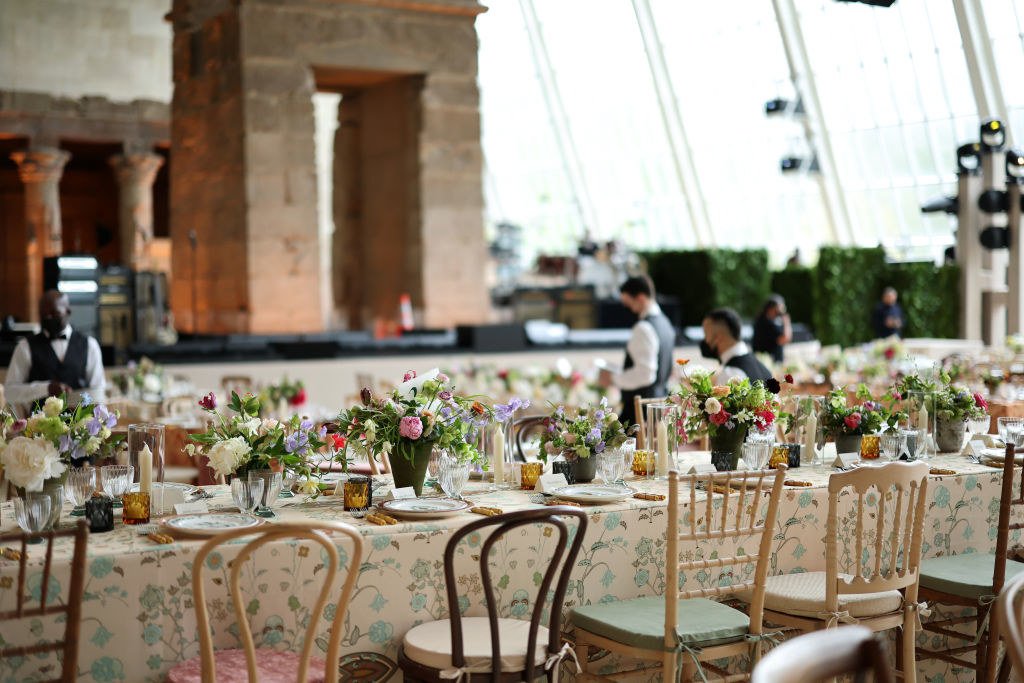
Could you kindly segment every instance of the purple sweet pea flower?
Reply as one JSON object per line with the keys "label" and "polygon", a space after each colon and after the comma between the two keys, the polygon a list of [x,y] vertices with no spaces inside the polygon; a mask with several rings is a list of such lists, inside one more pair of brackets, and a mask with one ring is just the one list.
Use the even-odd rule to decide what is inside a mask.
{"label": "purple sweet pea flower", "polygon": [[301,433],[293,433],[286,438],[285,443],[286,452],[304,454],[306,451],[308,444],[308,435]]}
{"label": "purple sweet pea flower", "polygon": [[556,415],[560,416],[558,417],[563,417],[564,415],[564,406],[558,406],[556,410]]}
{"label": "purple sweet pea flower", "polygon": [[595,445],[594,449],[595,453],[602,453],[605,449],[605,443],[604,441],[600,441]]}
{"label": "purple sweet pea flower", "polygon": [[734,429],[736,427],[736,423],[734,421],[730,420],[725,423],[726,428],[730,430]]}
{"label": "purple sweet pea flower", "polygon": [[604,410],[598,410],[595,414],[594,416],[596,420],[600,422],[604,420],[606,414]]}
{"label": "purple sweet pea flower", "polygon": [[113,413],[104,405],[97,405],[93,413],[93,418],[107,428],[113,428],[116,424],[117,420],[117,416]]}
{"label": "purple sweet pea flower", "polygon": [[68,434],[62,434],[59,439],[59,451],[62,453],[68,452],[72,448],[73,442],[71,436]]}
{"label": "purple sweet pea flower", "polygon": [[607,408],[608,404],[608,400],[607,397],[602,397],[600,404],[601,408]]}
{"label": "purple sweet pea flower", "polygon": [[88,432],[90,436],[96,436],[100,430],[102,426],[98,420],[94,418],[87,423],[86,427]]}
{"label": "purple sweet pea flower", "polygon": [[320,439],[324,439],[326,437],[327,431],[327,426],[323,425],[320,430],[319,429],[318,435]]}
{"label": "purple sweet pea flower", "polygon": [[299,426],[300,430],[307,431],[313,428],[313,422],[307,419],[303,419]]}
{"label": "purple sweet pea flower", "polygon": [[600,440],[601,436],[601,430],[595,426],[587,435],[586,440],[589,443],[593,443]]}

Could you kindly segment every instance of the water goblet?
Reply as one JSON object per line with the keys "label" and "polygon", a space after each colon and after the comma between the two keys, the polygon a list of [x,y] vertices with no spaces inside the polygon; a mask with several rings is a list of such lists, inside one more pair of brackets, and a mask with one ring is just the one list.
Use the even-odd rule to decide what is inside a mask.
{"label": "water goblet", "polygon": [[231,484],[232,498],[239,511],[245,514],[252,514],[261,501],[264,487],[264,479],[256,477],[249,479],[236,476],[232,478]]}
{"label": "water goblet", "polygon": [[1007,428],[1014,427],[1019,431],[1024,425],[1024,417],[999,417],[997,420],[997,429],[1000,439],[1005,443],[1007,439]]}
{"label": "water goblet", "polygon": [[771,453],[771,447],[767,441],[763,440],[755,440],[757,441],[747,442],[742,445],[742,459],[749,470],[759,470],[765,468]]}
{"label": "water goblet", "polygon": [[291,489],[294,487],[297,477],[296,471],[286,469],[282,474],[282,483],[279,497],[288,498],[295,496]]}
{"label": "water goblet", "polygon": [[438,459],[438,482],[446,496],[457,499],[462,499],[462,493],[469,479],[469,464],[460,461],[455,457],[445,454]]}
{"label": "water goblet", "polygon": [[249,484],[252,485],[255,479],[259,479],[263,481],[264,487],[261,499],[261,504],[258,506],[256,514],[261,517],[271,518],[276,515],[270,508],[277,499],[281,492],[283,479],[281,472],[259,473],[249,472],[248,477]]}
{"label": "water goblet", "polygon": [[96,489],[96,483],[95,470],[89,466],[79,468],[72,468],[67,477],[65,490],[70,500],[75,507],[71,513],[72,516],[85,516],[85,502],[92,496]]}
{"label": "water goblet", "polygon": [[[20,528],[27,533],[34,534],[41,532],[47,527],[51,517],[52,501],[50,495],[44,492],[26,492],[23,497],[14,498],[14,504],[16,520]],[[40,538],[29,541],[31,543],[38,543],[43,540]]]}
{"label": "water goblet", "polygon": [[880,442],[881,450],[886,459],[891,460],[896,460],[899,456],[905,437],[899,433],[887,432],[881,435]]}
{"label": "water goblet", "polygon": [[122,507],[121,497],[128,491],[133,480],[134,474],[134,467],[130,465],[107,465],[101,467],[101,483],[105,494],[114,499],[114,507]]}

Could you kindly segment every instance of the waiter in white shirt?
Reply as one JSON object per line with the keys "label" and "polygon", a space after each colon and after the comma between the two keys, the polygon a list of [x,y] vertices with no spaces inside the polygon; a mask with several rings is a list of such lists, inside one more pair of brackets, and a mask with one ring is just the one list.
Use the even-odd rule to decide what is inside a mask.
{"label": "waiter in white shirt", "polygon": [[741,339],[742,321],[738,314],[731,308],[718,308],[708,313],[702,323],[705,339],[699,344],[703,357],[720,359],[721,365],[714,380],[716,384],[726,384],[730,378],[748,378],[752,381],[766,382],[773,377],[770,370],[760,362]]}
{"label": "waiter in white shirt", "polygon": [[67,395],[71,404],[77,403],[82,393],[89,393],[95,403],[105,401],[105,379],[100,348],[97,341],[72,329],[68,322],[72,311],[67,296],[54,288],[45,292],[39,302],[39,312],[42,330],[39,334],[20,340],[16,346],[9,365],[4,386],[7,399],[12,405],[30,407],[36,402],[49,396]]}
{"label": "waiter in white shirt", "polygon": [[602,372],[601,381],[604,386],[615,385],[621,390],[623,405],[620,418],[623,424],[636,424],[635,397],[648,398],[668,396],[667,382],[672,368],[672,358],[676,335],[674,327],[661,310],[655,299],[655,288],[648,276],[635,276],[627,279],[620,287],[621,302],[640,319],[632,328],[631,338],[627,343],[624,368],[620,373]]}

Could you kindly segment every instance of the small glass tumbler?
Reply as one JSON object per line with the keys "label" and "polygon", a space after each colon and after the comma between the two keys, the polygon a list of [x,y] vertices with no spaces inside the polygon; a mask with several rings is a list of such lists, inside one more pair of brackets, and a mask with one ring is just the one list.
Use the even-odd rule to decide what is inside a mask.
{"label": "small glass tumbler", "polygon": [[123,509],[122,517],[123,523],[129,525],[148,524],[150,521],[150,494],[147,492],[138,491],[136,492],[127,492],[122,495]]}
{"label": "small glass tumbler", "polygon": [[439,457],[437,479],[446,496],[457,499],[462,499],[461,494],[469,480],[469,464],[460,461],[454,457],[446,454]]}
{"label": "small glass tumbler", "polygon": [[264,481],[262,478],[244,479],[238,476],[234,476],[231,481],[232,498],[239,511],[245,514],[251,514],[261,502],[264,488]]}
{"label": "small glass tumbler", "polygon": [[877,434],[866,434],[861,437],[860,456],[863,459],[878,459],[880,454],[879,450],[880,444],[880,436]]}
{"label": "small glass tumbler", "polygon": [[354,475],[344,482],[343,486],[344,496],[344,507],[345,511],[365,511],[369,506],[371,495],[371,491],[370,478],[362,475]]}
{"label": "small glass tumbler", "polygon": [[532,490],[537,483],[543,470],[543,463],[539,462],[528,462],[522,464],[521,479],[520,487],[524,490]]}
{"label": "small glass tumbler", "polygon": [[92,496],[96,489],[96,474],[94,468],[90,466],[80,468],[74,468],[70,470],[66,481],[65,491],[70,501],[75,506],[70,515],[75,516],[85,516],[85,502]]}
{"label": "small glass tumbler", "polygon": [[101,483],[105,494],[114,500],[114,507],[119,507],[122,505],[121,496],[129,490],[134,473],[134,467],[127,465],[107,465],[101,467]]}
{"label": "small glass tumbler", "polygon": [[997,429],[1000,439],[1005,443],[1007,440],[1007,432],[1008,428],[1015,428],[1019,431],[1024,425],[1024,418],[1020,417],[999,417],[997,420]]}
{"label": "small glass tumbler", "polygon": [[283,479],[281,472],[248,472],[248,478],[251,482],[255,479],[261,479],[264,483],[261,501],[257,508],[256,514],[261,517],[270,518],[276,516],[270,508],[276,501],[281,492]]}
{"label": "small glass tumbler", "polygon": [[901,449],[901,437],[899,433],[888,432],[881,435],[880,440],[880,450],[887,460],[896,460],[899,456]]}
{"label": "small glass tumbler", "polygon": [[113,530],[113,522],[114,518],[113,509],[113,499],[105,497],[94,497],[87,500],[85,504],[86,518],[89,524],[90,531],[94,533],[107,532]]}
{"label": "small glass tumbler", "polygon": [[282,481],[281,490],[278,497],[290,498],[295,496],[292,490],[295,484],[297,476],[294,471],[286,469],[282,474]]}
{"label": "small glass tumbler", "polygon": [[789,448],[787,444],[776,444],[772,446],[771,453],[768,463],[768,469],[777,469],[780,464],[788,464],[789,460]]}
{"label": "small glass tumbler", "polygon": [[634,477],[647,477],[652,473],[654,461],[654,451],[643,449],[636,449],[633,454],[631,469]]}
{"label": "small glass tumbler", "polygon": [[[26,492],[23,497],[14,498],[15,517],[20,528],[24,531],[31,534],[39,533],[47,528],[50,520],[52,505],[52,500],[49,494],[36,492]],[[41,542],[40,538],[30,542]]]}
{"label": "small glass tumbler", "polygon": [[567,484],[572,485],[575,483],[574,474],[575,468],[573,463],[563,460],[561,460],[552,462],[552,473],[557,474],[564,474]]}

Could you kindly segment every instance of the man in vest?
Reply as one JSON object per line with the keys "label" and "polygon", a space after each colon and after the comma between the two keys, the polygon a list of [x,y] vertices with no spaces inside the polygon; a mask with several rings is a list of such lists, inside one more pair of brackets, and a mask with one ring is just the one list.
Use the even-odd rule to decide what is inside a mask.
{"label": "man in vest", "polygon": [[12,405],[29,408],[36,402],[49,396],[67,395],[69,404],[76,405],[87,392],[95,403],[105,401],[105,379],[100,348],[96,340],[73,330],[68,323],[71,311],[67,296],[57,290],[48,290],[39,301],[39,312],[42,330],[39,334],[20,340],[16,346],[9,365],[4,386],[7,399]]}
{"label": "man in vest", "polygon": [[730,308],[717,308],[707,314],[702,323],[705,339],[701,344],[701,352],[705,357],[718,358],[722,365],[715,378],[715,384],[724,384],[734,377],[746,377],[753,381],[765,382],[772,377],[771,373],[756,357],[741,339],[742,322],[738,314]]}
{"label": "man in vest", "polygon": [[630,339],[627,344],[623,371],[616,373],[602,373],[602,383],[606,386],[613,384],[621,390],[623,407],[619,417],[623,424],[637,424],[634,398],[638,396],[642,398],[663,397],[668,395],[667,381],[671,372],[676,331],[655,300],[655,292],[651,280],[645,276],[635,276],[627,279],[620,287],[621,302],[640,319],[633,327]]}

